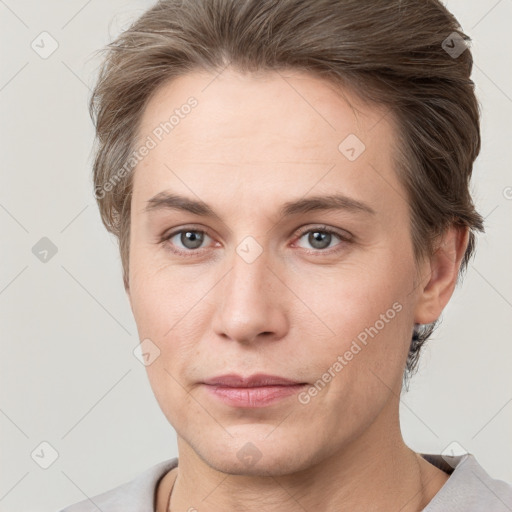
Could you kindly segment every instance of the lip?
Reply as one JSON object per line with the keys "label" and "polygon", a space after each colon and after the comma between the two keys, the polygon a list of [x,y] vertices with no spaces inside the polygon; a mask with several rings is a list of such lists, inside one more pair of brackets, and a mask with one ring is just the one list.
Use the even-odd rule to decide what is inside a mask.
{"label": "lip", "polygon": [[299,392],[307,384],[278,376],[263,374],[255,374],[251,376],[245,377],[234,374],[228,374],[205,380],[203,383],[208,391],[216,398],[228,405],[236,407],[255,408],[268,406],[278,401],[291,396]]}
{"label": "lip", "polygon": [[268,386],[288,386],[302,384],[306,384],[303,382],[295,381],[283,377],[267,374],[259,373],[245,377],[235,374],[227,374],[207,379],[203,383],[208,385],[217,386],[239,388],[244,388]]}

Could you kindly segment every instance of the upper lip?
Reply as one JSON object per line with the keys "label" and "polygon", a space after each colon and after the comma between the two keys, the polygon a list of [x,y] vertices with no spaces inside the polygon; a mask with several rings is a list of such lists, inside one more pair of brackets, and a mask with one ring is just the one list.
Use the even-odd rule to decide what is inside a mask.
{"label": "upper lip", "polygon": [[205,380],[203,384],[230,387],[255,387],[264,386],[283,385],[281,386],[303,384],[305,383],[292,380],[278,376],[259,373],[260,374],[255,374],[245,377],[235,374],[229,374],[218,376]]}

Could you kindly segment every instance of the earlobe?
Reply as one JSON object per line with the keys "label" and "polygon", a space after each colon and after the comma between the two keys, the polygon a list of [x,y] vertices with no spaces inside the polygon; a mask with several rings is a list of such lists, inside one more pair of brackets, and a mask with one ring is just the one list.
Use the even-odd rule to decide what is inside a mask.
{"label": "earlobe", "polygon": [[458,226],[452,226],[443,235],[434,253],[425,264],[425,272],[420,285],[421,289],[415,311],[415,322],[419,324],[428,324],[437,320],[451,297],[455,288],[461,263],[466,250],[469,238],[469,228]]}

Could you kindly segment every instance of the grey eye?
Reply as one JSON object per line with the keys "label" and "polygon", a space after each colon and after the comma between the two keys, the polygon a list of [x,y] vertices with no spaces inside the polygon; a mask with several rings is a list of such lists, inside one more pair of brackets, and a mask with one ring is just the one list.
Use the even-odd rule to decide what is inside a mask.
{"label": "grey eye", "polygon": [[306,239],[307,243],[309,247],[298,244],[302,247],[307,248],[312,248],[318,250],[326,249],[330,247],[332,242],[337,238],[341,242],[341,238],[337,235],[324,230],[315,229],[317,230],[311,230],[305,233],[300,237],[299,241]]}
{"label": "grey eye", "polygon": [[170,239],[172,243],[177,244],[172,240],[178,237],[179,244],[177,245],[187,249],[192,250],[200,248],[203,243],[208,236],[203,232],[195,230],[185,230],[177,233]]}

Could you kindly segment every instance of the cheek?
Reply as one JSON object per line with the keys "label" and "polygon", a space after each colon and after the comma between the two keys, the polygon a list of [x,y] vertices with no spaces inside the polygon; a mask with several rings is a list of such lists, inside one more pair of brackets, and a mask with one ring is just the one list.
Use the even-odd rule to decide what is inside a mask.
{"label": "cheek", "polygon": [[211,320],[212,310],[209,306],[207,296],[213,286],[207,275],[208,270],[183,266],[173,266],[155,260],[154,255],[140,251],[133,251],[130,270],[130,292],[132,309],[140,340],[149,339],[156,344],[160,352],[158,358],[146,368],[151,385],[157,398],[164,392],[178,399],[181,395],[182,389],[178,383],[184,383],[186,378],[184,373],[192,372],[201,359],[205,360],[205,355],[200,353],[199,341],[203,339]]}
{"label": "cheek", "polygon": [[326,372],[337,375],[344,374],[346,378],[338,380],[331,388],[340,390],[344,386],[354,390],[358,381],[364,389],[373,382],[378,383],[379,378],[391,386],[400,381],[409,346],[414,314],[411,302],[412,274],[413,266],[409,260],[402,261],[400,265],[396,264],[396,258],[390,253],[388,258],[382,257],[379,261],[367,262],[337,270],[323,277],[302,274],[292,287],[300,297],[307,297],[310,322],[296,318],[302,332],[313,334],[312,324],[316,325],[319,330],[314,346],[308,342],[314,336],[303,336],[302,357],[315,367],[319,377]]}
{"label": "cheek", "polygon": [[[198,325],[198,317],[197,312],[200,308],[202,299],[207,295],[211,286],[207,277],[208,270],[197,266],[176,265],[172,266],[161,256],[160,250],[145,250],[140,248],[131,251],[130,270],[130,296],[133,312],[139,331],[139,336],[152,337],[161,340],[173,336],[173,331],[179,331],[181,336],[184,330]],[[189,332],[182,336],[187,340]],[[194,317],[194,322],[190,321],[190,317]]]}
{"label": "cheek", "polygon": [[148,339],[158,347],[159,354],[151,364],[146,367],[149,382],[156,399],[169,422],[174,425],[180,425],[179,411],[194,410],[194,404],[187,390],[187,372],[194,372],[195,365],[200,364],[199,349],[196,341],[201,340],[205,325],[209,320],[201,298],[208,292],[208,287],[180,271],[166,266],[156,267],[138,255],[134,255],[132,277],[130,289],[132,308],[140,340]]}
{"label": "cheek", "polygon": [[379,258],[375,258],[371,261],[367,258],[358,262],[340,266],[332,269],[319,271],[315,269],[298,272],[294,276],[290,286],[303,301],[310,311],[310,316],[322,321],[326,333],[332,337],[344,339],[351,338],[378,322],[377,327],[382,330],[381,315],[386,326],[397,323],[395,319],[403,319],[407,315],[397,314],[397,309],[402,310],[411,300],[412,276],[412,265],[407,261],[398,262],[391,252],[388,257],[384,254]]}
{"label": "cheek", "polygon": [[[329,288],[329,293],[323,296],[329,305],[320,310],[321,295],[308,292],[325,322],[334,333],[322,339],[317,339],[315,344],[308,343],[308,336],[302,336],[301,360],[306,361],[315,378],[314,382],[299,399],[304,406],[303,413],[313,417],[325,418],[325,431],[334,438],[356,432],[369,425],[395,395],[399,396],[405,362],[410,341],[410,329],[414,312],[406,301],[407,287],[396,281],[391,287],[387,282],[361,278],[355,287],[346,280],[345,285]],[[340,424],[345,426],[340,433]]]}

